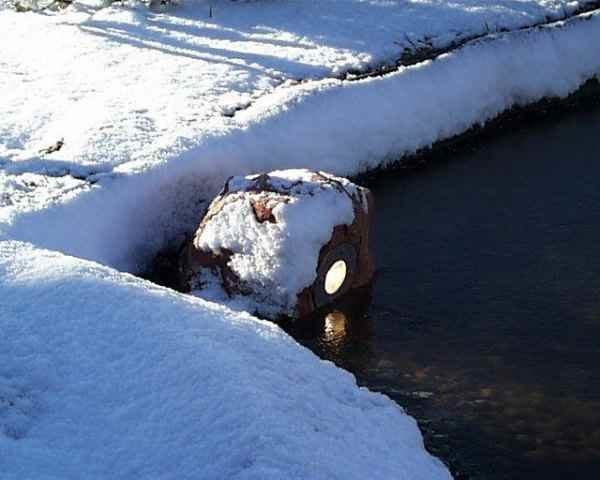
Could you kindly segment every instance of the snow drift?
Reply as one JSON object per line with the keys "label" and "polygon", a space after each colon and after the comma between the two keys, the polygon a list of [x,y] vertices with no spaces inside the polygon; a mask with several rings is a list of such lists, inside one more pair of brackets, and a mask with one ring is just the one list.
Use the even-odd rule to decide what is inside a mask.
{"label": "snow drift", "polygon": [[435,480],[451,478],[442,463],[425,453],[416,423],[388,398],[356,387],[353,376],[314,356],[274,325],[186,295],[182,295],[96,264],[14,242],[0,242],[0,469],[3,480],[42,479],[170,478],[177,479],[321,479],[382,478]]}

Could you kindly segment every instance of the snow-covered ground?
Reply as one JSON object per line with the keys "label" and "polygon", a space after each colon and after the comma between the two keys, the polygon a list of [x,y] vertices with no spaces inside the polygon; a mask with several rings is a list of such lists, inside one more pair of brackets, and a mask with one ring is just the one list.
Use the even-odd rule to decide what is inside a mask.
{"label": "snow-covered ground", "polygon": [[[100,9],[90,1],[80,2],[57,14],[14,13],[0,3],[0,335],[0,472],[8,478],[445,478],[449,474],[424,452],[415,423],[387,398],[358,389],[349,375],[317,359],[272,326],[246,315],[162,289],[114,269],[136,272],[156,250],[196,226],[203,209],[227,176],[290,167],[307,167],[347,175],[385,163],[488,120],[507,108],[552,96],[565,96],[600,72],[600,14],[596,12],[543,28],[497,33],[564,16],[592,2],[548,0],[321,0],[236,2],[183,0],[183,5],[156,14],[137,4]],[[405,48],[425,41],[438,48],[489,31],[489,35],[456,51],[381,77],[352,82],[339,80],[343,73],[395,62]],[[55,153],[42,151],[62,142]]]}
{"label": "snow-covered ground", "polygon": [[321,360],[295,342],[273,324],[168,290],[97,264],[20,244],[3,241],[0,245],[0,322],[0,476],[3,480],[46,479],[319,479],[386,478],[431,480],[450,478],[443,464],[426,453],[415,421],[386,397],[356,387],[353,376]]}

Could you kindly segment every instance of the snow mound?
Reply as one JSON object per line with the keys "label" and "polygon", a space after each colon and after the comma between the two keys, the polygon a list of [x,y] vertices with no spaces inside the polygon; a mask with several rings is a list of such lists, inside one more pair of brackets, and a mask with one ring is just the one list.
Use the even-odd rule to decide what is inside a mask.
{"label": "snow mound", "polygon": [[[203,252],[209,252],[215,256],[227,253],[227,266],[241,283],[236,292],[251,296],[256,311],[263,315],[272,316],[279,314],[293,315],[299,293],[313,283],[316,277],[319,254],[322,248],[330,239],[335,225],[351,225],[355,218],[353,200],[365,205],[358,187],[346,179],[302,169],[271,172],[267,174],[230,178],[221,193],[212,203],[194,239],[194,247]],[[213,278],[206,278],[207,273],[204,269],[193,283],[198,287],[206,287],[207,282],[214,286],[220,283]],[[198,288],[193,293],[203,297],[203,289]],[[214,293],[209,292],[209,298],[214,298]]]}
{"label": "snow mound", "polygon": [[[387,397],[357,387],[353,376],[320,359],[296,343],[274,324],[163,288],[97,264],[15,242],[0,242],[0,426],[0,468],[2,480],[35,479],[218,479],[390,479],[439,480],[451,478],[444,465],[426,453],[417,424]],[[5,431],[8,424],[21,428],[19,438]]]}

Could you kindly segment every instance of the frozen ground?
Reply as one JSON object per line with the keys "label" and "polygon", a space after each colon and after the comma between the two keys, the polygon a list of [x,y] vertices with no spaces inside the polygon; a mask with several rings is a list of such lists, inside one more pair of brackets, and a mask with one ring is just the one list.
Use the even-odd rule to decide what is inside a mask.
{"label": "frozen ground", "polygon": [[[358,389],[349,375],[313,357],[274,327],[242,314],[167,291],[115,270],[137,271],[153,252],[196,224],[208,200],[228,175],[291,167],[309,167],[346,175],[383,164],[492,118],[506,108],[550,96],[565,96],[600,72],[600,15],[595,13],[542,28],[493,34],[450,54],[377,78],[349,83],[335,78],[350,70],[362,70],[397,59],[405,47],[425,40],[439,48],[458,38],[559,18],[590,2],[514,0],[398,1],[359,0],[265,1],[252,2],[214,1],[214,18],[208,18],[208,2],[191,1],[164,13],[152,13],[137,4],[100,10],[91,3],[77,3],[60,14],[41,15],[0,10],[3,43],[0,60],[0,471],[15,478],[114,478],[445,478],[449,474],[425,454],[415,424],[387,399]],[[41,153],[59,142],[65,142],[58,151]]]}

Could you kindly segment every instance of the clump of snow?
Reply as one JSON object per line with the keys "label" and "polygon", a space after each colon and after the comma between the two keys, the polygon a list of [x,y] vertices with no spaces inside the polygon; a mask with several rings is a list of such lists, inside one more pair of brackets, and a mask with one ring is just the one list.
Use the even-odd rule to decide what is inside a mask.
{"label": "clump of snow", "polygon": [[[97,264],[14,242],[0,242],[0,427],[0,470],[2,479],[46,478],[103,480],[108,478],[217,479],[386,479],[439,480],[451,478],[445,467],[425,451],[416,422],[387,397],[357,387],[353,376],[298,345],[275,325],[187,295],[179,294]],[[4,433],[8,425],[19,427],[19,438]]]}
{"label": "clump of snow", "polygon": [[[360,200],[357,187],[346,179],[300,169],[271,172],[267,174],[232,178],[227,182],[224,193],[215,199],[194,238],[194,246],[200,250],[218,255],[225,251],[231,252],[227,265],[242,282],[241,289],[249,292],[259,313],[269,316],[275,313],[292,315],[300,292],[313,283],[316,277],[320,250],[329,240],[336,225],[350,225],[354,221],[353,196]],[[272,221],[259,221],[253,208],[253,202],[259,202],[271,211]],[[204,288],[215,285],[214,278],[206,278],[207,272],[201,272],[201,277],[194,282]],[[198,289],[192,293],[202,296],[204,290]],[[261,189],[261,178],[266,181]]]}

